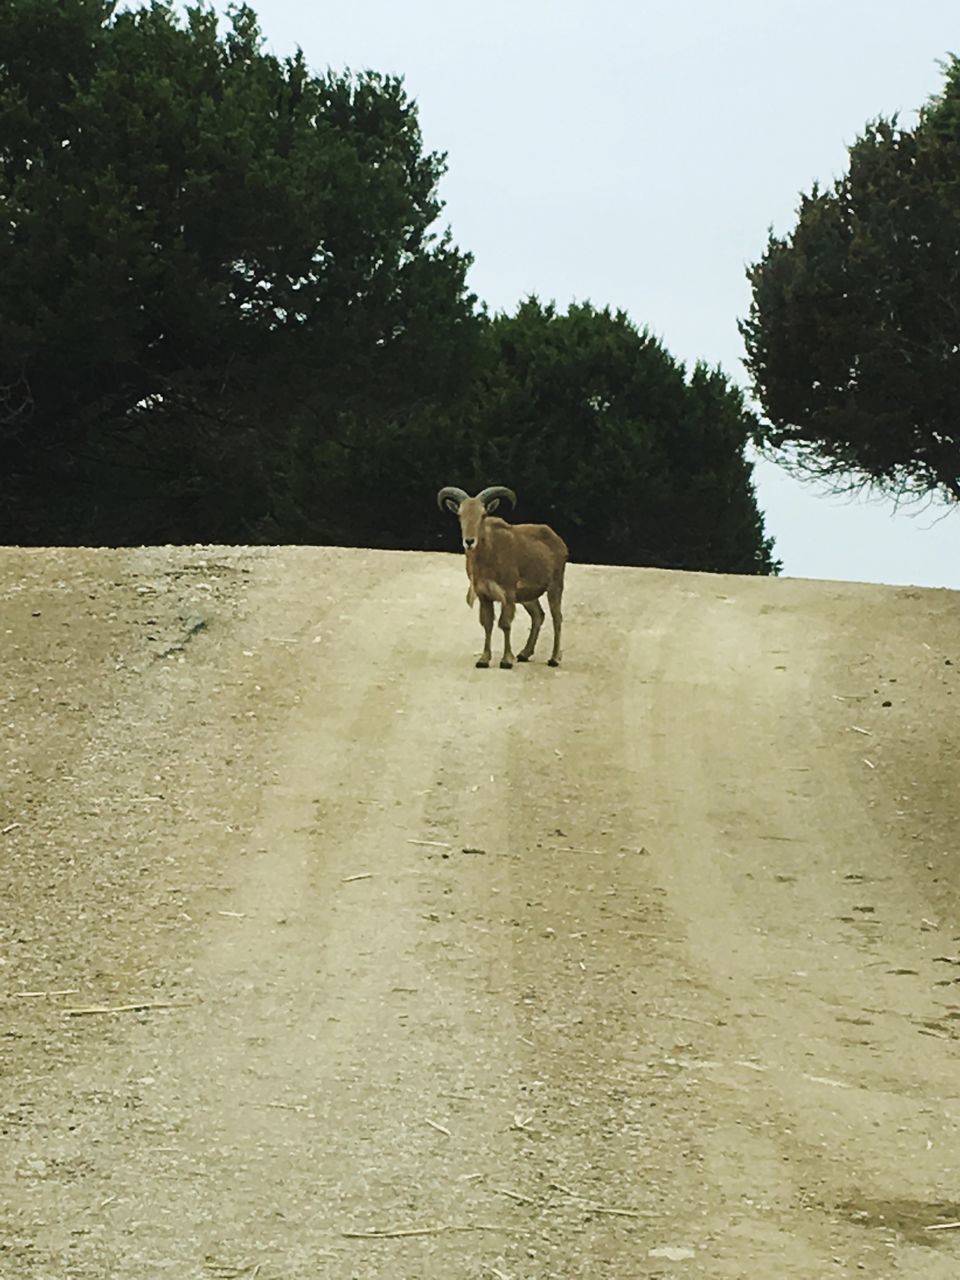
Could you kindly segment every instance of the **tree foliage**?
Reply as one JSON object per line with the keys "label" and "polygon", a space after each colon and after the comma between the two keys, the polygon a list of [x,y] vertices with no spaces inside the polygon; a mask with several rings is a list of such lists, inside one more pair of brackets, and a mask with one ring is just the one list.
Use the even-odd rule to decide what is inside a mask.
{"label": "tree foliage", "polygon": [[451,546],[451,530],[434,506],[437,487],[508,482],[521,496],[520,518],[551,521],[568,538],[576,559],[761,573],[777,569],[757,511],[744,444],[755,423],[721,373],[698,366],[688,377],[657,341],[619,314],[580,305],[562,314],[531,299],[511,314],[490,319],[466,289],[469,258],[436,230],[444,157],[423,150],[415,108],[399,80],[370,73],[313,75],[299,54],[283,61],[267,53],[253,11],[234,7],[224,33],[211,9],[158,3],[116,12],[112,0],[6,0],[0,18],[0,540],[17,542],[291,541],[419,548]]}
{"label": "tree foliage", "polygon": [[787,237],[770,236],[765,254],[748,272],[754,294],[748,317],[741,325],[755,390],[768,420],[757,436],[802,474],[833,477],[836,484],[868,481],[897,492],[944,493],[960,499],[960,61],[953,57],[945,69],[944,91],[921,111],[915,129],[902,129],[895,120],[877,120],[849,149],[849,171],[827,190],[814,189],[802,198],[794,231]]}
{"label": "tree foliage", "polygon": [[[311,76],[300,54],[282,62],[264,51],[255,16],[245,5],[234,9],[224,38],[211,9],[190,7],[183,18],[162,2],[118,13],[104,0],[6,0],[0,68],[0,451],[4,472],[59,485],[68,502],[65,518],[116,535],[126,522],[143,537],[143,503],[154,507],[161,536],[223,536],[242,514],[268,520],[275,464],[289,452],[285,424],[293,412],[320,436],[348,422],[440,396],[462,385],[479,324],[464,282],[469,259],[431,229],[441,209],[436,190],[445,160],[423,152],[416,111],[399,80],[377,74]],[[117,531],[103,517],[104,504],[116,504]],[[29,526],[28,503],[16,513]]]}
{"label": "tree foliage", "polygon": [[569,541],[579,560],[764,574],[777,569],[757,508],[744,447],[755,424],[739,393],[721,373],[698,364],[689,377],[652,335],[637,328],[624,313],[572,305],[565,314],[530,298],[512,315],[497,316],[488,330],[486,362],[455,449],[441,454],[446,468],[441,480],[475,490],[485,484],[507,482],[518,490],[522,503],[519,518],[548,521]]}

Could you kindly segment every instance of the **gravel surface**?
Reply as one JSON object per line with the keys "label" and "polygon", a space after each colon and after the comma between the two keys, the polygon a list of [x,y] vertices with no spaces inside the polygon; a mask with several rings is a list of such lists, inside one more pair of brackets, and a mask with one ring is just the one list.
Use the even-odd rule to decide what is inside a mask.
{"label": "gravel surface", "polygon": [[960,799],[960,598],[956,593],[577,566],[568,571],[563,668],[548,670],[549,623],[536,662],[507,671],[474,669],[482,635],[457,556],[330,549],[183,547],[126,550],[0,549],[0,1276],[14,1280],[205,1280],[642,1278],[890,1277],[953,1280],[960,1274]]}

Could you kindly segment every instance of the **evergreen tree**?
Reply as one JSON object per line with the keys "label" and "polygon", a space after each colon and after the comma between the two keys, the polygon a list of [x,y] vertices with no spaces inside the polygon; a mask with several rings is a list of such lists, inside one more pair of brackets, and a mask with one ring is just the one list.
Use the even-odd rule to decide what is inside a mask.
{"label": "evergreen tree", "polygon": [[0,460],[13,536],[30,528],[37,492],[57,492],[66,534],[106,533],[118,541],[151,537],[240,537],[268,519],[292,451],[286,424],[309,419],[316,434],[335,433],[340,423],[396,411],[462,384],[478,324],[464,282],[469,259],[432,230],[441,208],[436,192],[444,157],[424,153],[415,109],[398,79],[372,74],[311,76],[300,54],[282,61],[265,52],[255,16],[245,5],[235,8],[222,38],[212,9],[190,7],[182,19],[166,3],[117,13],[104,0],[8,0],[3,10],[0,73],[0,372]]}
{"label": "evergreen tree", "polygon": [[832,478],[838,487],[868,482],[897,493],[938,493],[960,498],[960,136],[960,61],[953,57],[946,66],[943,92],[922,110],[915,129],[901,129],[894,120],[877,120],[849,149],[849,171],[828,190],[814,189],[802,198],[796,226],[788,237],[770,236],[764,257],[748,271],[754,293],[749,316],[741,325],[756,393],[768,420],[758,432],[758,440],[774,448],[785,463],[803,475]]}

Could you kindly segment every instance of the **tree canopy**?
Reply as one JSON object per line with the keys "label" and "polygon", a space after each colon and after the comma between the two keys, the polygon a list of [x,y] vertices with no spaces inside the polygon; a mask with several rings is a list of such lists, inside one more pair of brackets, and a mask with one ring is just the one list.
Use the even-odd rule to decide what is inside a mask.
{"label": "tree canopy", "polygon": [[849,149],[849,171],[825,191],[816,187],[802,198],[795,228],[787,237],[770,235],[764,257],[748,270],[753,292],[749,316],[741,325],[755,391],[767,418],[757,436],[800,474],[832,478],[836,485],[870,482],[897,493],[942,493],[960,498],[960,60],[950,58],[941,94],[922,109],[914,129],[902,129],[894,119],[873,122]]}
{"label": "tree canopy", "polygon": [[[0,200],[5,214],[0,235],[0,463],[21,473],[87,479],[108,490],[103,464],[123,474],[105,500],[144,499],[136,470],[152,472],[150,494],[162,493],[166,507],[156,513],[171,535],[204,521],[190,491],[205,490],[207,514],[232,499],[218,476],[248,491],[266,424],[276,433],[293,406],[324,432],[343,419],[442,395],[458,384],[478,323],[464,280],[469,258],[431,229],[442,207],[436,194],[445,159],[423,151],[416,111],[398,79],[376,75],[310,75],[300,54],[282,61],[265,52],[255,16],[247,6],[234,7],[223,39],[212,9],[190,7],[182,18],[163,3],[117,13],[103,0],[9,0],[4,8],[0,95]],[[205,458],[201,437],[213,437]]]}
{"label": "tree canopy", "polygon": [[466,287],[470,260],[438,226],[445,157],[424,150],[415,106],[399,79],[370,72],[313,74],[300,53],[282,60],[267,52],[253,10],[234,6],[222,30],[212,9],[160,3],[116,11],[112,0],[7,0],[0,12],[0,505],[0,542],[310,542],[418,548],[451,546],[451,532],[433,504],[439,486],[508,483],[521,494],[520,519],[549,520],[568,538],[576,559],[760,573],[777,569],[757,509],[744,445],[757,424],[722,373],[698,365],[689,376],[651,335],[622,315],[583,304],[562,313],[531,298],[510,315],[490,317]]}
{"label": "tree canopy", "polygon": [[456,457],[450,455],[444,480],[469,488],[508,480],[522,498],[522,518],[549,521],[576,549],[577,559],[631,565],[653,565],[743,573],[769,573],[777,567],[757,509],[745,445],[756,425],[739,392],[720,372],[698,364],[689,376],[648,331],[638,329],[626,314],[585,304],[572,306],[563,314],[531,297],[514,314],[495,317],[487,335],[486,367],[478,379]]}

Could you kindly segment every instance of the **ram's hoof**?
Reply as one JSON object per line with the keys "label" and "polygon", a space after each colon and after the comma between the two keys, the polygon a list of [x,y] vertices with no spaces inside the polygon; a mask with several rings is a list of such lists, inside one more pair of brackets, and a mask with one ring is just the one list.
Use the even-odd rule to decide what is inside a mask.
{"label": "ram's hoof", "polygon": [[513,665],[513,662],[505,659],[502,659],[499,664],[501,669],[512,669]]}
{"label": "ram's hoof", "polygon": [[517,661],[525,663],[530,660],[530,655],[526,655],[522,653],[517,655]]}
{"label": "ram's hoof", "polygon": [[552,658],[548,662],[548,666],[555,668],[560,666],[560,660]]}
{"label": "ram's hoof", "polygon": [[477,668],[484,669],[489,668],[489,661],[481,658],[475,664]]}

